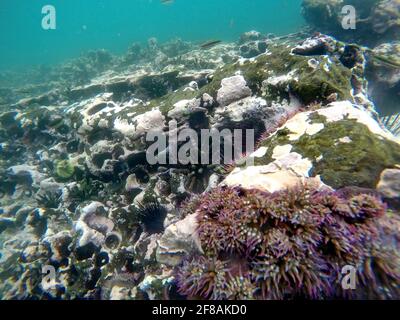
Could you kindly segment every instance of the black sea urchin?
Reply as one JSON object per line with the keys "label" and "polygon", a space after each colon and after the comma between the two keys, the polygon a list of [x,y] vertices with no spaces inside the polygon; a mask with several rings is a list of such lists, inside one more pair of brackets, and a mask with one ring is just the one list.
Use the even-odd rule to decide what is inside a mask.
{"label": "black sea urchin", "polygon": [[167,211],[165,207],[161,205],[158,201],[152,201],[147,203],[139,205],[139,209],[138,216],[144,231],[150,234],[161,233],[164,229],[164,221],[167,215]]}

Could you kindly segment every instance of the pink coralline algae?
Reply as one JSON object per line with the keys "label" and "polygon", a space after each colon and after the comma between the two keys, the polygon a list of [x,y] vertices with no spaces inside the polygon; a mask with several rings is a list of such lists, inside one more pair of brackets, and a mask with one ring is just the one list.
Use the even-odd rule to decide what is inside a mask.
{"label": "pink coralline algae", "polygon": [[[245,190],[238,188],[221,187],[196,199],[199,226],[197,231],[204,251],[203,255],[191,257],[176,269],[176,283],[180,293],[193,299],[291,299],[384,298],[395,299],[400,297],[400,268],[399,239],[396,233],[400,225],[400,220],[394,215],[387,211],[384,203],[372,194],[322,190],[317,190],[307,186],[301,186],[271,194],[256,190]],[[343,278],[342,269],[351,266],[356,272],[356,289],[348,290],[342,286]]]}

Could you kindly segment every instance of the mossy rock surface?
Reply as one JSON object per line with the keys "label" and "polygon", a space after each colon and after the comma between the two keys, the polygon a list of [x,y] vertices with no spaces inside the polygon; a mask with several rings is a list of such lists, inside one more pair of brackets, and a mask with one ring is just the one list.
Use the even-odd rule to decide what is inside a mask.
{"label": "mossy rock surface", "polygon": [[[293,146],[292,151],[301,154],[304,158],[308,158],[313,163],[313,167],[310,172],[310,176],[315,176],[320,175],[322,181],[328,185],[336,189],[348,186],[355,186],[367,188],[375,188],[379,180],[380,175],[383,170],[387,168],[393,168],[400,163],[400,145],[394,142],[383,138],[370,132],[367,126],[352,119],[345,119],[335,122],[324,123],[325,128],[313,135],[304,134],[295,141],[290,141],[289,136],[292,133],[287,129],[281,129],[272,137],[264,141],[261,145],[269,148],[265,157],[254,160],[256,165],[264,165],[273,161],[272,156],[273,151],[276,146],[285,145],[289,144]],[[323,121],[323,117],[314,117],[314,123]]]}
{"label": "mossy rock surface", "polygon": [[[351,99],[351,71],[345,67],[335,58],[328,58],[324,56],[313,57],[319,64],[317,68],[310,67],[309,63],[310,57],[299,56],[291,54],[291,47],[284,45],[279,45],[269,48],[270,53],[252,59],[227,65],[215,71],[211,82],[204,86],[197,92],[189,91],[185,91],[181,88],[160,98],[151,101],[149,105],[142,110],[149,110],[154,107],[159,107],[165,116],[172,109],[174,104],[182,100],[187,99],[200,98],[205,92],[216,98],[218,90],[221,88],[221,81],[225,78],[231,77],[240,72],[246,80],[247,84],[252,90],[254,94],[261,95],[268,100],[273,101],[280,99],[289,97],[288,90],[300,99],[305,105],[315,101],[325,101],[332,93],[337,93],[340,100],[344,100]],[[270,86],[266,93],[263,87],[263,82],[271,77],[281,77],[289,74],[291,71],[292,73],[284,83]]]}
{"label": "mossy rock surface", "polygon": [[167,117],[168,116],[168,112],[173,109],[175,104],[180,101],[185,100],[190,100],[196,98],[198,94],[198,92],[188,90],[184,90],[184,88],[181,88],[177,90],[168,94],[161,98],[157,99],[151,101],[149,107],[151,109],[155,107],[158,107],[163,115]]}

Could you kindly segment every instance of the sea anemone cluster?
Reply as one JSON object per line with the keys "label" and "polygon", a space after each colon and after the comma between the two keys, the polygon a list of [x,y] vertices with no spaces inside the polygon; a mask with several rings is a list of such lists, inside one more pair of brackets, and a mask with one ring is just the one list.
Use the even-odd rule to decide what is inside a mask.
{"label": "sea anemone cluster", "polygon": [[[399,243],[394,231],[400,226],[399,220],[389,214],[384,203],[373,194],[345,191],[320,190],[305,185],[274,193],[230,187],[220,187],[196,200],[197,206],[198,232],[204,254],[187,259],[176,270],[176,282],[179,293],[190,298],[207,299],[322,299],[345,298],[388,298],[394,299],[400,297],[400,257],[398,253]],[[350,267],[355,271],[356,287],[350,290],[342,285],[344,278],[343,270]]]}

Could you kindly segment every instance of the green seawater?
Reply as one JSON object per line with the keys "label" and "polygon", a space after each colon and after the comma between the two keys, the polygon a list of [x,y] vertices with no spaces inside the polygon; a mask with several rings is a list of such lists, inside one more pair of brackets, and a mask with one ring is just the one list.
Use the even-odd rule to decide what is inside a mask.
{"label": "green seawater", "polygon": [[[24,68],[37,65],[61,63],[67,59],[76,57],[89,50],[104,48],[115,54],[124,53],[132,42],[144,42],[154,36],[160,43],[177,37],[187,41],[206,41],[212,39],[227,41],[237,40],[241,33],[251,30],[256,30],[265,34],[270,33],[281,35],[298,31],[304,24],[301,12],[301,0],[176,0],[169,4],[162,4],[160,0],[0,0],[0,70]],[[56,11],[56,30],[46,30],[42,29],[42,8],[46,5],[52,5]]]}

